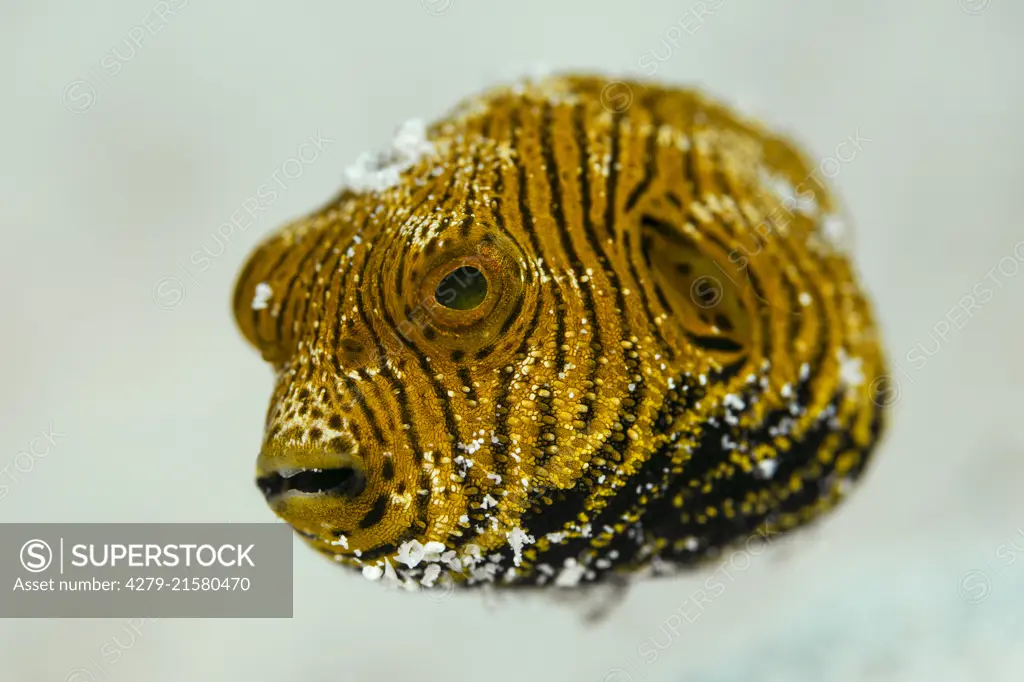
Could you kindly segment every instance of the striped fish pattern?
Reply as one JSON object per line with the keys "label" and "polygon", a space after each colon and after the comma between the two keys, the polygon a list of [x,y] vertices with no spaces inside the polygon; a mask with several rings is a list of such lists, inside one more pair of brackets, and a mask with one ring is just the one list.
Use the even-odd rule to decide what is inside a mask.
{"label": "striped fish pattern", "polygon": [[834,200],[795,146],[695,91],[585,76],[562,76],[492,89],[459,105],[448,117],[430,126],[405,125],[391,150],[356,162],[347,188],[321,209],[271,235],[251,253],[235,286],[234,311],[240,330],[277,372],[256,476],[269,505],[318,551],[374,580],[428,588],[444,584],[572,587],[694,567],[740,541],[782,533],[810,522],[837,505],[863,472],[883,426],[884,359],[870,309],[846,254],[829,238],[839,216]]}

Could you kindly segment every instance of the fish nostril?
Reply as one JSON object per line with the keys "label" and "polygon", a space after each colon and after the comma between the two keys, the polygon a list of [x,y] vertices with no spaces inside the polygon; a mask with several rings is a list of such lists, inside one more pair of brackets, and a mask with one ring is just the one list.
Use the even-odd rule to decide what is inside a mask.
{"label": "fish nostril", "polygon": [[299,472],[287,477],[275,473],[258,478],[256,483],[267,499],[292,490],[305,493],[313,493],[346,497],[356,497],[364,490],[366,481],[363,472],[353,466],[328,469],[313,469]]}

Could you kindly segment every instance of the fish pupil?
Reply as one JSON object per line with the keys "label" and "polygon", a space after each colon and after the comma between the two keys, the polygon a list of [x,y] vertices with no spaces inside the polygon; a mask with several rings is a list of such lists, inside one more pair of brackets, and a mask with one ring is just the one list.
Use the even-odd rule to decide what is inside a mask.
{"label": "fish pupil", "polygon": [[479,270],[472,266],[467,265],[455,269],[447,275],[439,282],[435,292],[435,299],[442,305],[450,309],[468,311],[476,308],[485,300],[488,289],[487,280]]}

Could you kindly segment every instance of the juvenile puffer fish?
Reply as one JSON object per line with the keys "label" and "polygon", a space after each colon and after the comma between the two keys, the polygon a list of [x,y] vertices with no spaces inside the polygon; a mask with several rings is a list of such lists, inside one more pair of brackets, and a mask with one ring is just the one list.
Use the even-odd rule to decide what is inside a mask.
{"label": "juvenile puffer fish", "polygon": [[234,311],[242,333],[277,371],[256,480],[272,509],[319,551],[373,579],[429,587],[442,584],[569,587],[694,566],[735,543],[784,532],[817,518],[841,500],[863,471],[883,427],[884,361],[869,306],[846,256],[830,240],[838,210],[811,163],[788,142],[694,91],[571,75],[494,89],[468,101],[434,125],[405,124],[388,153],[362,157],[349,172],[349,186],[323,208],[273,234],[252,252],[235,287]]}

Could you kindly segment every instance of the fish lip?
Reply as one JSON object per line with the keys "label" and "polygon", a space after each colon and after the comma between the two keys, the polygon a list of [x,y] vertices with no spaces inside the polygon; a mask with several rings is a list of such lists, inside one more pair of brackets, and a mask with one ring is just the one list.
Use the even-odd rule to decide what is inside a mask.
{"label": "fish lip", "polygon": [[289,446],[272,443],[265,446],[257,457],[256,474],[258,478],[275,474],[287,479],[315,469],[324,470],[349,467],[365,471],[363,459],[358,453],[358,445],[344,452],[340,452],[308,445]]}
{"label": "fish lip", "polygon": [[272,445],[263,449],[257,460],[256,473],[256,484],[270,504],[293,497],[314,498],[355,499],[366,487],[366,473],[362,458],[353,451],[343,453],[308,446],[286,447]]}

